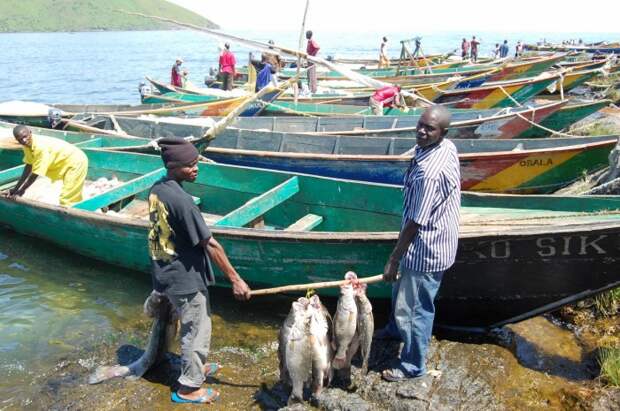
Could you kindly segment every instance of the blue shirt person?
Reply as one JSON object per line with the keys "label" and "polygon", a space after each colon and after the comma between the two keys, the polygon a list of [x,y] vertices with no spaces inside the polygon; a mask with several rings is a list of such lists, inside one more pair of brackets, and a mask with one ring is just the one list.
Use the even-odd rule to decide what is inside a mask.
{"label": "blue shirt person", "polygon": [[384,268],[384,281],[395,282],[393,289],[393,311],[391,328],[396,330],[404,344],[400,356],[392,368],[384,371],[383,378],[389,381],[395,381],[422,376],[426,373],[425,358],[432,332],[435,311],[434,299],[439,289],[443,273],[454,264],[458,242],[460,195],[460,169],[457,150],[451,141],[444,139],[450,123],[450,114],[444,106],[432,106],[424,112],[417,125],[417,142],[411,162],[404,179],[404,201],[402,225],[397,243]]}
{"label": "blue shirt person", "polygon": [[504,40],[503,44],[500,46],[499,53],[500,58],[506,58],[509,52],[509,48],[507,42],[507,40]]}

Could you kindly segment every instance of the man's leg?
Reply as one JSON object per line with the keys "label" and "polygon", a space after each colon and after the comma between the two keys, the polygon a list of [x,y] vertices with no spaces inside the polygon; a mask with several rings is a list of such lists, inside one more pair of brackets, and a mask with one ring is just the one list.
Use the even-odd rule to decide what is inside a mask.
{"label": "man's leg", "polygon": [[308,85],[311,92],[312,93],[316,93],[317,91],[317,79],[316,66],[312,63],[308,68],[307,72],[308,80]]}
{"label": "man's leg", "polygon": [[178,380],[181,385],[185,387],[199,389],[205,379],[204,372],[204,366],[206,362],[210,346],[211,334],[211,322],[210,309],[207,292],[198,292],[193,294],[176,296],[174,295],[169,295],[170,300],[178,310],[181,324],[180,333],[182,365],[181,375]]}
{"label": "man's leg", "polygon": [[63,185],[60,193],[59,204],[62,206],[70,207],[78,202],[82,201],[82,194],[84,182],[88,171],[88,159],[84,156],[85,158],[83,162],[68,170],[63,177]]}
{"label": "man's leg", "polygon": [[372,96],[369,100],[369,105],[374,115],[381,116],[383,115],[383,104],[379,102],[377,102]]}
{"label": "man's leg", "polygon": [[432,332],[435,311],[434,304],[434,299],[439,288],[443,272],[429,273],[418,272],[404,268],[401,272],[401,283],[397,295],[395,307],[395,321],[404,343],[401,353],[401,366],[411,378],[425,374],[425,358]]}

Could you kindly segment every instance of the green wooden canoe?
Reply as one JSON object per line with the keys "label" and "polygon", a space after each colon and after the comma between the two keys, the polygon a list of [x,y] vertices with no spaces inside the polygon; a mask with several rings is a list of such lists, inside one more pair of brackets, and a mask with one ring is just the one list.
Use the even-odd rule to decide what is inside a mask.
{"label": "green wooden canoe", "polygon": [[[620,273],[617,269],[620,252],[620,197],[511,196],[463,194],[458,261],[445,275],[437,303],[437,323],[449,326],[485,329],[527,318],[620,285]],[[197,181],[183,185],[194,197],[215,236],[223,245],[236,269],[255,288],[338,279],[349,269],[362,276],[380,273],[396,241],[402,213],[402,191],[395,186],[354,182],[248,168],[200,163]],[[116,176],[123,184],[67,209],[31,200],[0,198],[0,223],[18,232],[48,241],[75,252],[104,262],[147,272],[150,266],[147,250],[148,210],[144,204],[150,186],[165,173],[159,156],[85,149],[89,162],[88,180]],[[14,183],[21,172],[21,152],[14,150],[0,150],[0,184],[4,189]],[[391,288],[386,283],[369,286],[370,297],[389,299]],[[109,207],[117,213],[95,212],[102,207]],[[219,285],[226,284],[218,272]],[[327,290],[327,294],[335,295],[338,290]]]}

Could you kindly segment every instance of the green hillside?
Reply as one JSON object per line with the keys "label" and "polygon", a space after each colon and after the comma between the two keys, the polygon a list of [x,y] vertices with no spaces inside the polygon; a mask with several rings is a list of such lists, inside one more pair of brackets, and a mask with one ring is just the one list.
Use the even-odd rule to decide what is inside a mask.
{"label": "green hillside", "polygon": [[33,32],[66,31],[125,30],[157,30],[175,28],[175,26],[161,22],[136,16],[130,16],[114,11],[119,9],[170,18],[181,22],[190,23],[210,28],[219,28],[216,24],[197,14],[164,0],[0,0],[0,32]]}

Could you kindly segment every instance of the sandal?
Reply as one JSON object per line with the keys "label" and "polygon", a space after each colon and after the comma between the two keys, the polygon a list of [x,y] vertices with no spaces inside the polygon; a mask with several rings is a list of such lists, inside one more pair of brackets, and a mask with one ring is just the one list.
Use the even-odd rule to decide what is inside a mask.
{"label": "sandal", "polygon": [[223,368],[220,364],[215,362],[210,362],[212,363],[206,363],[204,367],[205,372],[204,373],[205,376],[208,377],[212,376],[216,374]]}
{"label": "sandal", "polygon": [[218,400],[220,396],[219,392],[216,391],[210,388],[206,388],[206,394],[196,399],[189,399],[183,398],[179,395],[177,391],[173,391],[171,394],[171,401],[177,403],[186,403],[205,404],[209,404],[214,402]]}
{"label": "sandal", "polygon": [[418,375],[413,376],[404,370],[401,366],[398,366],[393,368],[384,370],[382,373],[382,378],[389,382],[398,382],[402,381],[409,380],[421,377],[425,375],[425,373]]}

